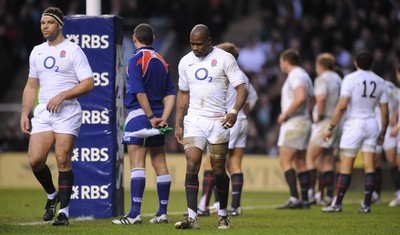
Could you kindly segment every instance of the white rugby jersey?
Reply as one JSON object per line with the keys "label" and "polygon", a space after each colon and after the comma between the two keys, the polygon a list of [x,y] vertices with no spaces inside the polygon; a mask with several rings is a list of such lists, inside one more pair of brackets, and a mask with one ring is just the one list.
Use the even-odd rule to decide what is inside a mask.
{"label": "white rugby jersey", "polygon": [[[334,110],[339,99],[340,95],[340,89],[342,82],[341,78],[336,72],[330,71],[325,71],[321,74],[315,79],[314,84],[314,90],[315,96],[322,95],[326,96],[325,106],[322,114],[326,117],[329,118],[333,116]],[[317,119],[318,113],[318,108],[316,104],[313,110],[314,121]]]}
{"label": "white rugby jersey", "polygon": [[234,87],[241,84],[245,83],[241,72],[234,57],[230,54],[219,48],[213,47],[213,51],[204,57],[196,57],[192,51],[182,58],[178,66],[179,76],[179,89],[183,91],[190,91],[190,96],[188,113],[198,116],[209,117],[221,117],[225,115],[227,111],[226,102],[226,94],[229,84]]}
{"label": "white rugby jersey", "polygon": [[[387,94],[388,100],[388,114],[390,119],[391,117],[395,111],[399,108],[399,98],[398,89],[392,82],[385,80]],[[381,125],[381,119],[380,108],[378,104],[375,108],[375,114],[376,120],[377,120],[379,125]]]}
{"label": "white rugby jersey", "polygon": [[[248,77],[241,71],[243,78],[245,81],[246,86],[248,94],[247,98],[245,103],[250,105],[250,110],[254,105],[257,100],[258,100],[258,96],[254,88],[249,81]],[[233,86],[229,85],[228,88],[226,98],[227,96],[227,109],[228,111],[232,109],[233,109],[236,99],[237,92]],[[247,117],[242,107],[242,109],[240,109],[238,114],[237,117],[239,119],[246,119]]]}
{"label": "white rugby jersey", "polygon": [[81,81],[87,78],[93,77],[93,73],[86,56],[80,47],[74,43],[65,39],[64,41],[55,46],[49,46],[48,41],[34,47],[30,55],[29,64],[30,64],[29,77],[39,79],[40,86],[39,97],[39,103],[48,103],[49,100],[58,94],[62,92],[70,89],[77,85]]}
{"label": "white rugby jersey", "polygon": [[359,118],[363,119],[375,117],[375,108],[378,103],[387,103],[388,100],[385,81],[380,77],[371,71],[370,71],[360,69],[356,71],[351,73],[344,77],[341,89],[341,97],[350,97],[350,101],[347,108],[347,118]]}
{"label": "white rugby jersey", "polygon": [[299,116],[309,117],[309,105],[311,97],[314,96],[312,81],[307,73],[303,68],[299,67],[295,67],[287,76],[282,88],[281,93],[281,111],[282,113],[286,111],[294,101],[294,91],[297,87],[302,86],[305,88],[307,95],[307,99],[305,103],[298,108],[295,112],[290,114],[290,117]]}

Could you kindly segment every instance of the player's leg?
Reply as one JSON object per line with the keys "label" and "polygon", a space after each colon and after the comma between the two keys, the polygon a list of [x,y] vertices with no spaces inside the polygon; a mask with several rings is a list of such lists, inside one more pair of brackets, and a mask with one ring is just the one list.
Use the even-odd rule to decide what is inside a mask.
{"label": "player's leg", "polygon": [[74,184],[74,175],[72,169],[72,164],[71,160],[72,156],[72,152],[75,145],[76,136],[71,134],[67,134],[55,133],[55,153],[59,174],[58,181],[59,195],[60,207],[58,211],[58,215],[56,219],[53,223],[53,225],[68,225],[69,223],[68,219],[69,215],[69,208],[70,200],[72,192],[72,188]]}
{"label": "player's leg", "polygon": [[242,211],[241,210],[241,197],[244,179],[241,166],[244,153],[244,148],[234,148],[230,150],[229,151],[229,156],[227,161],[227,165],[228,171],[231,177],[232,185],[232,198],[231,207],[229,210],[229,214],[235,216],[240,215]]}
{"label": "player's leg", "polygon": [[340,175],[339,173],[336,189],[336,193],[335,197],[330,206],[322,208],[323,213],[324,212],[341,212],[342,210],[342,201],[349,186],[350,186],[351,180],[351,176],[354,163],[356,154],[356,149],[346,153],[342,153],[340,157]]}
{"label": "player's leg", "polygon": [[296,154],[296,150],[287,147],[281,146],[279,150],[279,155],[280,165],[284,173],[285,180],[288,185],[290,193],[290,198],[288,202],[282,205],[277,207],[277,209],[295,208],[299,208],[301,204],[299,199],[299,195],[297,187],[297,181],[296,172],[292,164],[294,160]]}
{"label": "player's leg", "polygon": [[375,178],[375,187],[372,194],[372,203],[379,203],[380,195],[381,191],[382,179],[382,161],[383,155],[382,157],[383,150],[382,146],[378,145],[374,154],[374,158]]}
{"label": "player's leg", "polygon": [[390,171],[390,174],[394,185],[396,197],[389,204],[389,206],[400,206],[400,174],[399,167],[397,161],[397,157],[400,156],[396,154],[396,148],[392,148],[385,151],[385,154]]}
{"label": "player's leg", "polygon": [[197,212],[199,216],[208,216],[210,215],[209,206],[210,200],[212,195],[214,191],[215,183],[215,177],[211,166],[209,153],[207,152],[205,155],[203,163],[203,171],[204,169],[203,175],[202,192],[202,196],[198,206],[198,210]]}
{"label": "player's leg", "polygon": [[50,170],[46,163],[47,158],[49,152],[53,145],[55,140],[54,135],[52,131],[33,133],[30,137],[28,153],[28,160],[34,175],[38,181],[43,187],[47,194],[47,201],[44,212],[43,217],[44,221],[49,221],[55,216],[56,206],[59,200],[58,194],[55,187],[52,179],[52,175]]}
{"label": "player's leg", "polygon": [[149,147],[149,151],[152,165],[156,173],[157,177],[157,188],[159,203],[159,208],[154,218],[150,219],[150,223],[168,223],[167,216],[167,208],[169,199],[171,183],[171,177],[168,170],[165,153],[165,145],[161,146]]}
{"label": "player's leg", "polygon": [[330,148],[329,149],[325,149],[324,153],[321,157],[320,162],[320,166],[321,174],[319,181],[319,192],[323,192],[326,187],[327,191],[327,195],[323,198],[321,193],[321,199],[323,199],[321,202],[322,205],[328,205],[333,199],[334,177],[334,166],[333,168],[334,161],[333,157],[334,153],[334,149]]}
{"label": "player's leg", "polygon": [[309,172],[307,171],[306,162],[305,157],[306,159],[306,151],[304,150],[300,150],[296,152],[296,157],[295,155],[294,161],[298,174],[298,178],[300,183],[301,193],[301,204],[302,208],[308,208],[310,207],[308,195],[309,185],[311,184],[305,180],[303,180],[309,176]]}
{"label": "player's leg", "polygon": [[375,152],[371,151],[369,152],[362,152],[363,162],[365,174],[364,187],[364,200],[362,204],[362,206],[359,211],[361,213],[368,213],[370,212],[372,193],[375,187],[375,181],[376,183],[375,175],[374,154]]}
{"label": "player's leg", "polygon": [[199,229],[197,210],[197,199],[199,188],[199,184],[198,173],[200,169],[202,159],[203,151],[206,143],[206,139],[202,137],[185,137],[185,153],[187,164],[186,168],[185,185],[185,189],[188,211],[188,218],[182,221],[175,223],[175,228],[180,229]]}
{"label": "player's leg", "polygon": [[322,148],[310,142],[310,143],[307,150],[306,157],[306,165],[308,173],[308,176],[304,176],[304,184],[308,184],[309,185],[308,194],[308,198],[310,202],[313,202],[313,196],[314,198],[316,180],[318,171],[317,168],[318,167],[316,163],[320,156],[322,151]]}
{"label": "player's leg", "polygon": [[226,171],[226,162],[228,151],[228,142],[224,143],[211,144],[209,145],[210,159],[211,165],[213,169],[214,174],[216,178],[216,189],[218,194],[219,202],[219,206],[218,214],[219,218],[218,227],[220,229],[226,229],[230,227],[229,223],[227,207],[229,193],[230,179]]}

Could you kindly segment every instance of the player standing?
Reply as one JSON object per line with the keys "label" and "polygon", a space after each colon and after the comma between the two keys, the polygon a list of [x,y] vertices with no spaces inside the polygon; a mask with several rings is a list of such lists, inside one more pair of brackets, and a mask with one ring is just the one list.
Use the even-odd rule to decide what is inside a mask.
{"label": "player standing", "polygon": [[[308,175],[305,159],[307,144],[308,144],[311,131],[311,122],[310,113],[312,105],[315,101],[313,88],[311,79],[304,69],[300,68],[301,59],[298,51],[291,49],[286,49],[280,56],[280,67],[283,73],[287,73],[287,77],[283,85],[281,95],[281,113],[278,118],[278,122],[281,126],[278,140],[280,165],[284,172],[285,178],[290,190],[290,199],[284,204],[276,208],[279,209],[309,208],[308,199],[308,191],[309,185],[305,179]],[[297,178],[299,178],[302,196],[302,201],[300,201],[297,186]],[[293,162],[299,175],[296,176],[296,172],[293,168]]]}
{"label": "player standing", "polygon": [[[63,20],[63,13],[59,8],[49,7],[42,14],[40,23],[43,36],[47,41],[35,47],[31,52],[29,62],[30,66],[29,75],[22,97],[21,131],[30,135],[28,154],[29,163],[35,176],[47,193],[47,201],[44,211],[43,219],[47,221],[51,220],[55,214],[57,203],[60,202],[60,208],[56,219],[52,224],[56,226],[69,225],[69,206],[74,178],[71,161],[72,153],[81,124],[82,110],[77,98],[86,94],[94,88],[94,82],[92,70],[84,53],[79,46],[65,39],[62,34]],[[58,181],[58,193],[55,188],[49,168],[46,164],[48,154],[54,145],[54,148],[59,176]],[[29,120],[28,116],[33,107],[38,89],[39,90],[38,101],[32,120],[32,129],[30,130]]]}
{"label": "player standing", "polygon": [[[309,181],[311,195],[309,192],[309,201],[313,201],[317,172],[317,168],[316,161],[319,160],[318,169],[319,167],[319,175],[318,179],[319,185],[319,189],[315,196],[318,204],[329,203],[332,201],[333,197],[334,172],[333,169],[333,152],[339,142],[339,135],[337,127],[328,142],[324,142],[323,137],[324,131],[329,127],[331,116],[332,118],[334,109],[339,99],[340,92],[340,88],[342,81],[340,76],[334,71],[335,59],[333,55],[328,53],[323,53],[318,56],[316,62],[316,72],[318,76],[314,82],[314,91],[316,99],[316,104],[313,110],[313,117],[314,123],[312,127],[312,132],[306,155],[306,165],[309,172],[309,177],[305,180]],[[325,186],[327,187],[327,197],[323,200],[323,194]]]}
{"label": "player standing", "polygon": [[[246,101],[247,93],[243,78],[236,61],[232,55],[211,45],[212,40],[207,26],[200,24],[194,27],[190,34],[190,42],[192,51],[183,57],[179,64],[179,90],[177,98],[176,127],[175,134],[177,141],[184,145],[187,164],[185,182],[185,187],[188,210],[188,218],[175,224],[176,229],[194,229],[199,228],[197,214],[197,199],[199,188],[198,174],[201,164],[203,152],[207,146],[211,156],[210,160],[216,180],[216,186],[220,203],[220,208],[218,212],[218,229],[226,229],[230,228],[227,206],[230,180],[227,174],[225,165],[228,152],[229,130],[236,122],[238,112]],[[226,94],[229,84],[236,88],[237,94],[235,104],[232,109],[227,112],[226,103]]]}
{"label": "player standing", "polygon": [[128,153],[130,161],[131,177],[131,206],[130,211],[127,215],[111,222],[114,224],[139,224],[143,222],[140,213],[146,180],[145,163],[147,151],[149,152],[152,164],[157,176],[157,188],[159,200],[159,209],[155,216],[150,220],[150,223],[167,223],[167,207],[169,198],[171,182],[171,177],[168,170],[165,153],[165,135],[158,135],[146,138],[128,137],[127,134],[146,128],[154,127],[152,128],[168,126],[167,121],[173,108],[176,93],[172,79],[170,75],[169,66],[159,54],[151,47],[155,38],[153,28],[148,24],[142,23],[135,27],[133,35],[133,40],[136,50],[127,67],[127,73],[125,106],[128,110],[125,126],[123,141],[127,146]]}
{"label": "player standing", "polygon": [[[386,129],[388,122],[388,100],[385,81],[380,77],[371,71],[373,63],[373,59],[371,54],[367,52],[361,52],[357,56],[354,64],[357,70],[344,77],[341,89],[340,99],[336,107],[328,129],[323,137],[326,141],[331,137],[334,129],[340,121],[347,108],[347,111],[340,142],[340,173],[338,178],[336,195],[330,206],[322,208],[323,212],[342,212],[342,201],[347,190],[351,182],[351,176],[354,163],[357,152],[361,149],[365,174],[364,189],[364,200],[359,211],[361,213],[369,213],[371,209],[371,202],[372,192],[375,186],[375,170],[373,158],[377,144],[382,144],[384,139]],[[379,133],[379,126],[375,118],[375,107],[379,104],[381,111],[381,130]]]}

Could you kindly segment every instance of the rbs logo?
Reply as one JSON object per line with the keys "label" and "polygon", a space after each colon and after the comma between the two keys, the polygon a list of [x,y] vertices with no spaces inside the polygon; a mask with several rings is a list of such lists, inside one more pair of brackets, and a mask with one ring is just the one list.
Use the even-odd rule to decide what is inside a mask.
{"label": "rbs logo", "polygon": [[109,124],[110,119],[109,118],[108,113],[109,115],[109,110],[106,109],[101,111],[97,110],[83,110],[82,113],[82,124]]}
{"label": "rbs logo", "polygon": [[109,85],[109,77],[108,79],[109,74],[108,72],[100,73],[102,74],[95,72],[93,74],[94,82],[94,86],[105,86]]}
{"label": "rbs logo", "polygon": [[100,148],[102,149],[96,148],[75,148],[73,151],[72,161],[91,162],[105,162],[109,160],[108,149],[109,148]]}
{"label": "rbs logo", "polygon": [[109,41],[108,43],[109,35],[93,35],[81,34],[83,35],[75,34],[67,34],[66,36],[68,40],[69,40],[80,46],[82,49],[87,48],[91,48],[96,49],[100,48],[101,49],[105,49],[109,47]]}
{"label": "rbs logo", "polygon": [[102,186],[94,185],[82,185],[80,186],[74,185],[72,189],[73,193],[72,191],[71,199],[105,199],[109,197],[109,194],[107,190],[109,186],[105,185],[100,185]]}

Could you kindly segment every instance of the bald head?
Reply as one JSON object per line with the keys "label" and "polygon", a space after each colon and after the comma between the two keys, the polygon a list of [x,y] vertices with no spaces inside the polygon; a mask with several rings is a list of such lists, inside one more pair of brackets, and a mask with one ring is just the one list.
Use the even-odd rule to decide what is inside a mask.
{"label": "bald head", "polygon": [[210,37],[210,33],[208,27],[206,25],[202,24],[197,24],[199,25],[194,26],[190,34],[190,36],[196,35],[197,36],[201,37],[206,40]]}
{"label": "bald head", "polygon": [[198,57],[203,57],[207,55],[211,52],[213,48],[211,44],[211,39],[209,30],[207,26],[203,24],[197,24],[199,25],[194,26],[190,34],[190,42],[192,50],[193,53]]}

